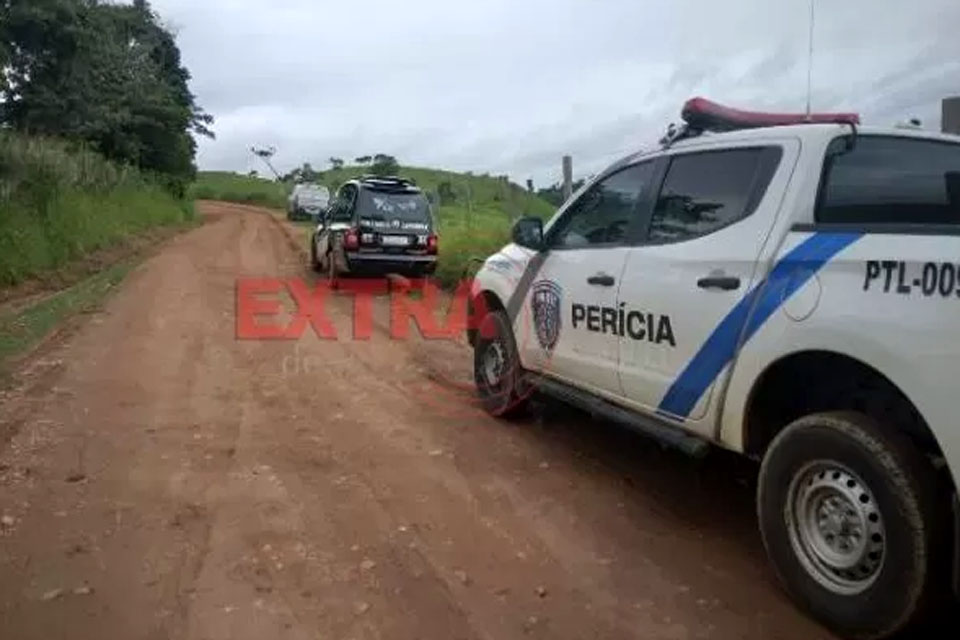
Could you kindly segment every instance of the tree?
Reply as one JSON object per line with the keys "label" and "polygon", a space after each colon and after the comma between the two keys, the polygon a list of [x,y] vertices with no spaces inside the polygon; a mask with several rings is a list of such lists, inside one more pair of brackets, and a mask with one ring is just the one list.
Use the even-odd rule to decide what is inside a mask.
{"label": "tree", "polygon": [[319,180],[320,174],[314,170],[309,162],[305,162],[300,169],[301,177],[302,182],[315,182]]}
{"label": "tree", "polygon": [[396,158],[390,155],[378,153],[373,156],[373,161],[371,167],[371,171],[374,175],[383,176],[387,176],[396,175],[399,171],[400,167]]}
{"label": "tree", "polygon": [[166,175],[179,190],[194,176],[196,145],[191,133],[213,137],[210,127],[214,119],[198,106],[188,86],[190,75],[183,65],[173,36],[162,25],[145,0],[137,0],[131,5],[112,4],[101,0],[0,0],[0,125],[33,134],[49,135],[85,142],[111,159]]}
{"label": "tree", "polygon": [[271,161],[277,150],[273,147],[261,148],[251,147],[250,151],[256,156],[260,158],[267,166],[278,180],[281,180],[281,178]]}
{"label": "tree", "polygon": [[530,193],[534,193],[535,189],[534,187],[534,183],[532,179],[527,179],[526,182],[527,187],[527,191]]}
{"label": "tree", "polygon": [[373,157],[369,155],[365,155],[367,156],[362,156],[355,158],[355,163],[363,165],[367,164],[372,163]]}
{"label": "tree", "polygon": [[330,157],[329,162],[333,170],[337,170],[341,169],[344,165],[344,160],[340,158],[334,157]]}

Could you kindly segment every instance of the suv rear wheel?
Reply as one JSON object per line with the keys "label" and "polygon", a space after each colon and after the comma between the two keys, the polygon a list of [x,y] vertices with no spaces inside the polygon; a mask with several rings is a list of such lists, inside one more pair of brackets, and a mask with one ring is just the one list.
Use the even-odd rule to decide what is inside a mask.
{"label": "suv rear wheel", "polygon": [[935,569],[936,485],[932,467],[904,435],[886,431],[870,417],[854,412],[829,412],[802,417],[788,426],[774,440],[763,459],[758,488],[758,514],[764,542],[773,565],[784,584],[813,616],[845,637],[869,639],[886,638],[917,622],[925,610]]}
{"label": "suv rear wheel", "polygon": [[481,320],[474,345],[474,378],[483,408],[492,415],[500,417],[510,417],[522,414],[526,409],[531,391],[525,384],[525,376],[521,367],[510,321],[505,311],[495,310],[490,312]]}

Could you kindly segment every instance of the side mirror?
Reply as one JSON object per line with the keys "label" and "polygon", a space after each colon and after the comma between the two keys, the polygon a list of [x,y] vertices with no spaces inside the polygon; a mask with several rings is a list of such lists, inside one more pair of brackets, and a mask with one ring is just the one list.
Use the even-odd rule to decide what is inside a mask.
{"label": "side mirror", "polygon": [[536,217],[523,217],[514,224],[512,231],[512,241],[516,244],[520,246],[538,251],[542,249],[543,243],[543,223],[541,219]]}

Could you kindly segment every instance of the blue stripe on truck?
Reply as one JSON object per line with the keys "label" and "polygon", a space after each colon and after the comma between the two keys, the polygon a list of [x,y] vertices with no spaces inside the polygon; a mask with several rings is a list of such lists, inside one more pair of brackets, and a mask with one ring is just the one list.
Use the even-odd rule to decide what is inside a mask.
{"label": "blue stripe on truck", "polygon": [[683,419],[687,418],[701,397],[736,354],[740,338],[745,345],[776,310],[838,253],[861,237],[862,233],[814,233],[778,261],[766,279],[745,295],[718,325],[665,394],[658,408],[658,412]]}

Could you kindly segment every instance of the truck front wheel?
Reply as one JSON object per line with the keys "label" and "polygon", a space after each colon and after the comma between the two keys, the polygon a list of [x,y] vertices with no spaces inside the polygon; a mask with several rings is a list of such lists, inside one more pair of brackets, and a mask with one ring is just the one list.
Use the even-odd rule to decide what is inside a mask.
{"label": "truck front wheel", "polygon": [[519,357],[510,322],[506,312],[501,310],[493,310],[486,314],[480,322],[474,344],[474,372],[475,382],[482,406],[491,415],[507,418],[522,414],[526,410],[532,390],[527,386],[524,373],[521,367]]}
{"label": "truck front wheel", "polygon": [[932,467],[906,437],[885,430],[869,416],[853,412],[828,412],[801,417],[779,433],[767,451],[761,467],[758,491],[758,514],[764,545],[783,584],[812,615],[844,637],[864,639],[886,638],[918,622],[931,591],[935,549],[936,485]]}

